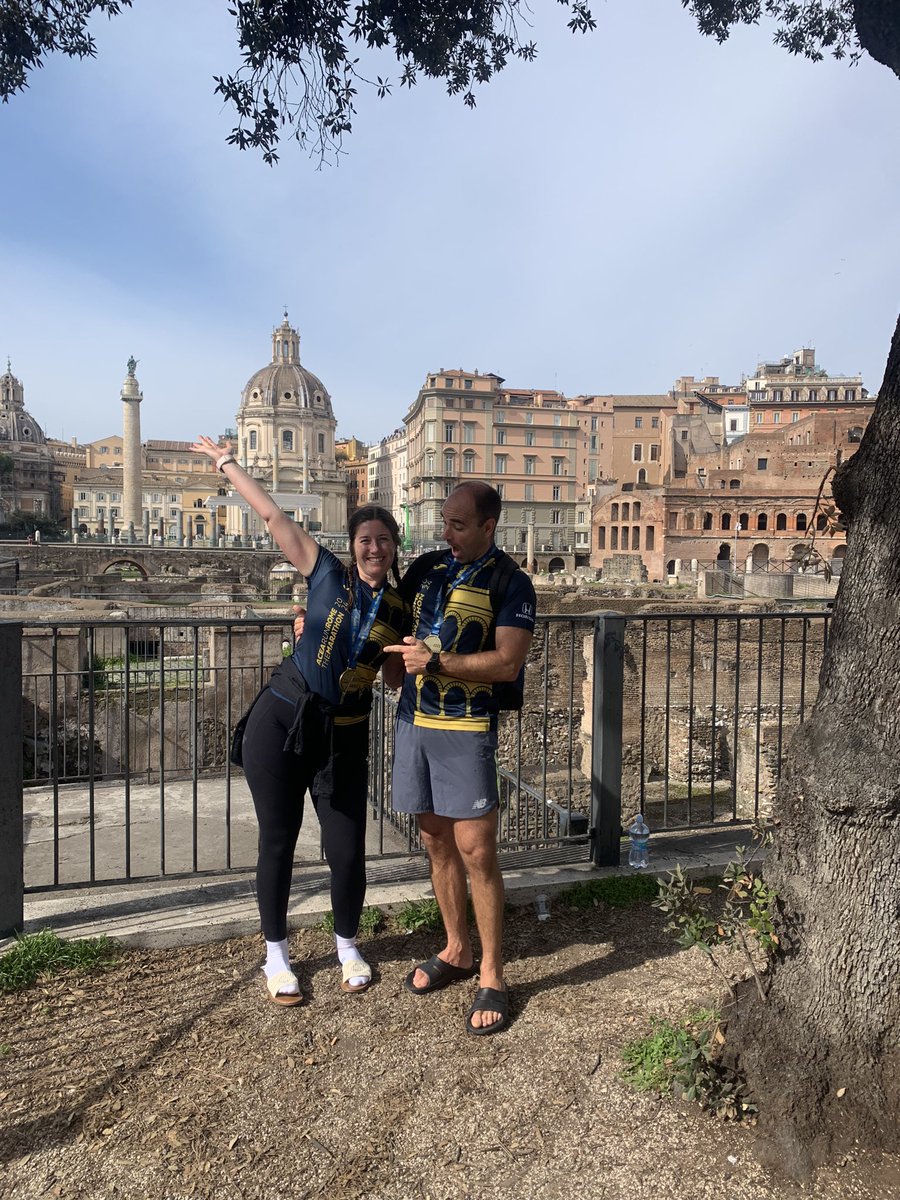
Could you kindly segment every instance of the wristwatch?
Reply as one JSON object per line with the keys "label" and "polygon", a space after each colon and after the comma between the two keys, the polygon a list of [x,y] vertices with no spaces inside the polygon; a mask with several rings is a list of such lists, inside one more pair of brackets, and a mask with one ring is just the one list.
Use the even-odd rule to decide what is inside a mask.
{"label": "wristwatch", "polygon": [[425,666],[424,673],[428,675],[432,675],[440,673],[441,669],[440,651],[435,651],[431,656]]}

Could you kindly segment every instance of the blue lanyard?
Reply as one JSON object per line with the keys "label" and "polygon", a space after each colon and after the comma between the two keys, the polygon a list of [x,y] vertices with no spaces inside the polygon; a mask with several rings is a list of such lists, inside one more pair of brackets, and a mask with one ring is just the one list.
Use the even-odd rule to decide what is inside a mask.
{"label": "blue lanyard", "polygon": [[444,613],[448,599],[454,590],[472,578],[487,562],[495,551],[496,547],[492,546],[487,552],[471,563],[462,568],[460,564],[454,562],[450,566],[441,586],[441,591],[432,617],[431,634],[438,634],[443,623]]}
{"label": "blue lanyard", "polygon": [[360,653],[368,638],[373,626],[384,589],[384,583],[377,592],[373,592],[372,600],[364,618],[362,618],[361,609],[362,596],[358,577],[354,587],[354,602],[350,611],[351,649],[349,659],[349,667],[355,667]]}

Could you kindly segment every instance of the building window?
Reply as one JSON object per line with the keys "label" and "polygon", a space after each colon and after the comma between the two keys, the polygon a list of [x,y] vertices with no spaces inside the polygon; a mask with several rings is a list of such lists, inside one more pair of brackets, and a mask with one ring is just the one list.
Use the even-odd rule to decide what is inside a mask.
{"label": "building window", "polygon": [[494,455],[494,471],[498,474],[503,474],[506,472],[507,456],[505,455]]}
{"label": "building window", "polygon": [[532,475],[536,474],[536,464],[537,460],[535,456],[525,456],[524,462],[525,472],[526,475]]}
{"label": "building window", "polygon": [[695,515],[692,511],[685,514],[685,526],[686,530],[693,530],[695,527]]}
{"label": "building window", "polygon": [[534,484],[524,484],[524,499],[527,501],[533,501],[534,497]]}
{"label": "building window", "polygon": [[645,530],[645,551],[653,551],[655,548],[655,526],[647,526]]}
{"label": "building window", "polygon": [[632,456],[632,462],[641,462],[643,458],[643,448],[642,444],[638,443],[633,445]]}
{"label": "building window", "polygon": [[605,550],[606,546],[606,526],[598,526],[598,550]]}
{"label": "building window", "polygon": [[778,403],[783,402],[783,389],[773,389],[772,394],[772,401]]}
{"label": "building window", "polygon": [[454,386],[453,379],[449,377],[445,377],[444,382],[444,388],[451,388]]}
{"label": "building window", "polygon": [[634,502],[632,506],[632,519],[636,521],[640,519],[641,515],[641,502]]}
{"label": "building window", "polygon": [[555,430],[552,435],[552,447],[559,448],[563,446],[563,433]]}
{"label": "building window", "polygon": [[556,412],[553,416],[553,426],[560,426],[562,423],[562,415]]}
{"label": "building window", "polygon": [[680,431],[681,441],[688,441],[689,432],[687,429],[683,429]]}
{"label": "building window", "polygon": [[636,551],[640,549],[640,526],[633,526],[632,531],[632,541],[631,548]]}
{"label": "building window", "polygon": [[[505,483],[499,482],[495,485],[495,488],[502,501],[505,496]],[[499,523],[503,523],[506,518],[506,510],[502,510],[499,519]]]}
{"label": "building window", "polygon": [[800,402],[800,394],[799,389],[791,389],[790,396],[791,403],[795,404]]}
{"label": "building window", "polygon": [[524,442],[525,446],[532,447],[535,445],[535,433],[533,429],[525,429],[525,440]]}
{"label": "building window", "polygon": [[597,452],[597,434],[590,434],[589,447],[591,452]]}
{"label": "building window", "polygon": [[552,497],[553,501],[559,501],[561,497],[560,496],[561,489],[559,485],[554,485],[552,489]]}
{"label": "building window", "polygon": [[611,538],[610,547],[613,551],[618,549],[618,527],[614,525],[611,529]]}
{"label": "building window", "polygon": [[838,399],[838,388],[828,388],[827,391],[827,402],[836,402]]}
{"label": "building window", "polygon": [[844,389],[844,401],[850,403],[855,402],[856,392],[855,394],[855,389]]}
{"label": "building window", "polygon": [[779,424],[781,419],[781,415],[780,411],[775,411],[773,414],[773,424]]}
{"label": "building window", "polygon": [[818,403],[818,389],[810,389],[808,395],[808,399],[810,403]]}
{"label": "building window", "polygon": [[79,492],[79,501],[84,501],[88,500],[88,494],[85,492]]}
{"label": "building window", "polygon": [[590,427],[591,431],[596,431],[598,427],[598,419],[596,415],[590,417]]}
{"label": "building window", "polygon": [[776,523],[775,527],[776,531],[785,531],[787,528],[787,516],[784,512],[776,514]]}
{"label": "building window", "polygon": [[325,452],[325,434],[320,432],[317,436],[317,453],[323,455]]}
{"label": "building window", "polygon": [[554,456],[552,460],[552,474],[555,476],[561,476],[563,473],[563,465],[564,461],[563,458]]}
{"label": "building window", "polygon": [[624,522],[631,520],[630,505],[628,502],[623,502],[621,506],[621,520]]}
{"label": "building window", "polygon": [[473,451],[465,451],[463,455],[463,473],[473,473],[475,468],[475,456]]}
{"label": "building window", "polygon": [[561,516],[561,509],[551,509],[551,524],[558,525],[562,523]]}
{"label": "building window", "polygon": [[757,517],[757,524],[756,522],[757,531],[767,531],[767,515],[764,513],[759,513]]}
{"label": "building window", "polygon": [[728,513],[723,513],[721,519],[721,529],[724,531],[730,530],[731,526],[731,515]]}
{"label": "building window", "polygon": [[444,475],[453,475],[455,472],[455,455],[451,452],[449,452],[444,455]]}
{"label": "building window", "polygon": [[494,420],[496,424],[500,424],[505,422],[505,414],[501,411],[497,410],[494,415]]}
{"label": "building window", "polygon": [[731,479],[729,482],[729,488],[733,490],[740,487],[740,479]]}
{"label": "building window", "polygon": [[675,531],[678,527],[678,515],[676,511],[670,511],[668,515],[668,526],[670,531]]}
{"label": "building window", "polygon": [[639,484],[645,484],[647,481],[646,469],[640,468],[637,474],[636,482]]}
{"label": "building window", "polygon": [[634,420],[634,428],[638,429],[642,428],[642,416],[636,416]]}
{"label": "building window", "polygon": [[475,433],[476,427],[474,423],[470,422],[463,422],[463,440],[464,444],[474,444],[475,440]]}
{"label": "building window", "polygon": [[804,512],[796,515],[796,531],[806,531],[807,527],[807,518]]}
{"label": "building window", "polygon": [[655,462],[659,461],[659,452],[660,448],[658,444],[652,444],[650,447],[650,461]]}
{"label": "building window", "polygon": [[729,432],[736,432],[738,427],[737,419],[731,418],[729,420]]}
{"label": "building window", "polygon": [[862,440],[863,431],[862,427],[857,426],[849,428],[848,432],[848,443],[858,443]]}
{"label": "building window", "polygon": [[768,462],[767,458],[763,457],[757,459],[757,471],[763,471],[767,470]]}
{"label": "building window", "polygon": [[257,430],[249,430],[249,449],[253,450],[257,449]]}
{"label": "building window", "polygon": [[292,452],[294,448],[293,432],[290,430],[282,430],[282,450]]}
{"label": "building window", "polygon": [[444,443],[453,443],[455,439],[454,429],[455,431],[455,423],[444,423]]}
{"label": "building window", "polygon": [[472,380],[468,378],[464,380],[464,388],[468,390],[472,389],[473,384]]}
{"label": "building window", "polygon": [[798,421],[800,417],[799,411],[794,411],[791,415],[792,424]]}
{"label": "building window", "polygon": [[617,522],[619,519],[619,504],[614,502],[611,506],[610,514],[610,518],[611,522]]}
{"label": "building window", "polygon": [[506,432],[504,428],[499,428],[495,430],[495,441],[497,445],[502,445],[506,444]]}

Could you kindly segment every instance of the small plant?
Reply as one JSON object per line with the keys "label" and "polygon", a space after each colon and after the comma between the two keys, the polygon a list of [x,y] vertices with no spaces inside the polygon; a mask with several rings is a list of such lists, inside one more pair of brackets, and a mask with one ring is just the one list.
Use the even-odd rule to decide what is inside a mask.
{"label": "small plant", "polygon": [[652,901],[658,894],[658,882],[653,876],[639,875],[613,876],[575,884],[559,893],[559,901],[575,909],[588,909],[604,903],[612,907],[625,907],[644,901]]}
{"label": "small plant", "polygon": [[697,1102],[723,1119],[736,1120],[752,1118],[757,1108],[747,1094],[742,1080],[721,1068],[717,1060],[717,1052],[724,1040],[719,1013],[714,1010],[700,1010],[680,1021],[658,1020],[652,1021],[652,1033],[625,1046],[622,1054],[626,1065],[622,1076],[638,1090],[671,1093],[680,1098]]}
{"label": "small plant", "polygon": [[709,887],[695,884],[687,877],[679,863],[666,881],[659,882],[659,894],[653,905],[671,918],[665,929],[677,933],[677,943],[686,949],[696,945],[707,955],[724,982],[733,1000],[735,995],[731,980],[714,953],[722,945],[737,946],[745,956],[761,999],[766,999],[759,971],[751,946],[752,938],[764,953],[771,954],[779,943],[774,923],[774,908],[777,895],[751,867],[754,856],[772,841],[772,824],[763,822],[753,826],[751,846],[736,847],[736,856],[725,868],[719,888],[725,890],[725,899],[720,911],[715,913],[709,910],[706,900],[713,890]]}
{"label": "small plant", "polygon": [[[362,911],[359,924],[359,933],[366,936],[373,936],[384,925],[384,915],[378,906],[367,906]],[[320,926],[323,931],[330,934],[334,933],[334,913],[330,911],[324,915]]]}
{"label": "small plant", "polygon": [[398,916],[399,923],[405,931],[410,932],[421,930],[437,931],[443,928],[443,923],[437,902],[433,898],[415,901],[410,901],[405,904]]}
{"label": "small plant", "polygon": [[0,993],[19,992],[42,978],[68,971],[83,973],[112,966],[121,954],[113,939],[103,937],[65,941],[49,929],[35,934],[22,936],[0,958]]}

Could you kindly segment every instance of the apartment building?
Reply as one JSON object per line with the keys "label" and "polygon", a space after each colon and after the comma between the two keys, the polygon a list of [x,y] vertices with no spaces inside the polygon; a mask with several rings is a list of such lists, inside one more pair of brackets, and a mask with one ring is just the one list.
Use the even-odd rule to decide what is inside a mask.
{"label": "apartment building", "polygon": [[408,470],[407,433],[405,426],[397,429],[370,447],[368,453],[368,480],[369,502],[380,505],[392,512],[402,526],[407,523],[406,515]]}
{"label": "apartment building", "polygon": [[410,536],[415,549],[441,543],[440,511],[443,499],[466,477],[486,480],[499,490],[504,502],[496,542],[516,556],[524,556],[531,529],[536,552],[560,551],[574,554],[580,545],[586,554],[589,547],[589,501],[578,475],[579,455],[590,414],[576,408],[558,391],[504,388],[502,376],[457,370],[443,370],[429,375],[405,418],[408,450],[408,497]]}
{"label": "apartment building", "polygon": [[369,447],[354,436],[348,439],[335,441],[335,455],[337,470],[343,474],[347,487],[347,517],[358,508],[363,506],[369,502],[368,482],[369,460],[368,455]]}
{"label": "apartment building", "polygon": [[860,375],[831,375],[815,362],[815,348],[807,347],[775,362],[761,362],[754,374],[746,380],[746,392],[751,426],[759,430],[796,422],[813,413],[828,412],[840,414],[863,409],[870,413],[874,407],[874,398],[870,399]]}

